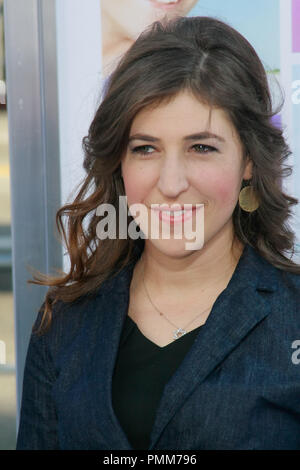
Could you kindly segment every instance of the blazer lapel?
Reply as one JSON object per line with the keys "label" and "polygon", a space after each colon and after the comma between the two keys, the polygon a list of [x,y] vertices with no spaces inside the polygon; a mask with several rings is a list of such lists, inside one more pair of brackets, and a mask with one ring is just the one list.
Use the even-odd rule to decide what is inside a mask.
{"label": "blazer lapel", "polygon": [[[219,295],[205,324],[200,330],[192,346],[176,371],[165,386],[156,415],[151,437],[149,449],[153,449],[163,430],[176,412],[193,391],[218,365],[243,339],[252,329],[270,313],[271,307],[269,296],[261,295],[260,291],[273,293],[276,289],[278,275],[275,268],[268,263],[250,246],[246,245],[232,277],[226,289]],[[101,347],[96,348],[94,356],[94,364],[101,373],[102,383],[95,384],[94,389],[96,394],[95,398],[100,405],[99,420],[105,423],[105,432],[108,448],[124,450],[132,448],[114,412],[112,405],[112,378],[117,356],[121,333],[127,313],[129,302],[129,290],[136,258],[115,277],[107,281],[101,290],[101,298],[100,307],[103,312],[104,317],[99,334],[99,343]]]}
{"label": "blazer lapel", "polygon": [[218,297],[205,324],[200,330],[191,348],[173,375],[164,388],[152,431],[149,449],[153,449],[163,430],[176,412],[182,405],[197,386],[218,366],[255,326],[271,312],[271,304],[269,296],[261,295],[260,291],[273,293],[276,289],[278,275],[274,267],[266,263],[250,246],[246,245],[235,271],[227,287]]}
{"label": "blazer lapel", "polygon": [[129,302],[129,292],[134,266],[137,260],[133,260],[119,274],[105,282],[100,290],[98,299],[96,299],[96,308],[102,312],[103,316],[103,320],[99,326],[98,339],[98,344],[95,350],[91,366],[91,370],[100,370],[101,381],[97,380],[93,385],[92,389],[94,393],[94,401],[99,405],[94,409],[101,434],[101,440],[105,440],[108,449],[129,450],[133,449],[115,414],[112,404],[112,379],[118,351],[122,329],[126,318]]}

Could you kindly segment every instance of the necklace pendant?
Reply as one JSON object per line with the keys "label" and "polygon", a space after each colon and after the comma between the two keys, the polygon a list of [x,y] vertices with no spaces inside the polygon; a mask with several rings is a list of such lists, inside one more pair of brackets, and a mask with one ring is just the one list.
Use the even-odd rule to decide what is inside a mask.
{"label": "necklace pendant", "polygon": [[178,330],[175,330],[173,335],[174,339],[178,339],[179,338],[185,334],[186,334],[186,331],[184,329],[180,328],[176,329]]}

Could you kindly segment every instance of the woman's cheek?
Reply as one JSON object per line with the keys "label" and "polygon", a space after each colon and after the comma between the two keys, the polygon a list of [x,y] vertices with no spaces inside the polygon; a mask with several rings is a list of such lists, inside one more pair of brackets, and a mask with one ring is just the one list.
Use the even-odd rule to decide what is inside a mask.
{"label": "woman's cheek", "polygon": [[[218,182],[216,187],[217,189],[217,198],[221,205],[231,207],[236,205],[238,194],[237,183],[235,179],[223,179]],[[233,189],[236,188],[236,191]]]}
{"label": "woman's cheek", "polygon": [[127,197],[127,202],[128,206],[135,203],[140,203],[145,199],[147,194],[146,193],[147,190],[145,184],[140,184],[139,181],[144,181],[140,178],[136,178],[138,177],[134,174],[135,175],[130,175],[124,176],[124,179],[125,193]]}
{"label": "woman's cheek", "polygon": [[204,183],[201,192],[209,199],[215,202],[215,204],[223,206],[230,206],[235,205],[236,194],[233,188],[237,188],[237,179],[232,175],[226,175],[226,172],[221,172],[217,175],[215,174],[207,175],[203,181]]}

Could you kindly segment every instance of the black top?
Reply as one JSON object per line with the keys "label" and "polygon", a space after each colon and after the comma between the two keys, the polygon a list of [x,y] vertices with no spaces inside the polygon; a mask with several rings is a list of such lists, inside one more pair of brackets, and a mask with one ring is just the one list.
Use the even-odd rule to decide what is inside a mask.
{"label": "black top", "polygon": [[178,367],[194,341],[201,326],[187,333],[163,347],[157,345],[143,335],[134,321],[127,315],[122,332],[112,382],[112,403],[116,415],[133,448],[148,450],[150,443],[150,436],[157,408],[165,385]]}

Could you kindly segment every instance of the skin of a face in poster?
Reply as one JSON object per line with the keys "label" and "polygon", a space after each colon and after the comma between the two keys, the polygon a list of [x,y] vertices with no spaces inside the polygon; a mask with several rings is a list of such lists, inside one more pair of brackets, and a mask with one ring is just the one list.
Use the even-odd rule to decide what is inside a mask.
{"label": "skin of a face in poster", "polygon": [[109,75],[120,57],[133,43],[141,32],[149,25],[156,20],[161,20],[164,16],[167,20],[177,16],[186,16],[199,0],[105,0],[101,0],[102,46],[103,73],[105,76]]}

